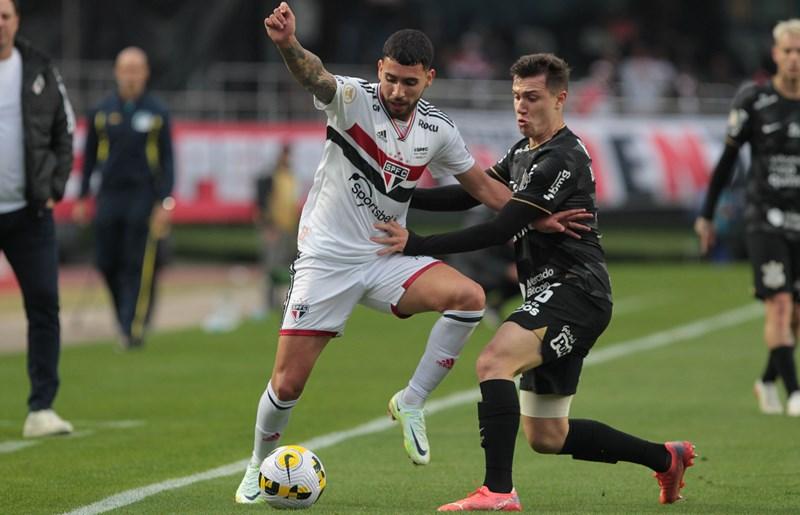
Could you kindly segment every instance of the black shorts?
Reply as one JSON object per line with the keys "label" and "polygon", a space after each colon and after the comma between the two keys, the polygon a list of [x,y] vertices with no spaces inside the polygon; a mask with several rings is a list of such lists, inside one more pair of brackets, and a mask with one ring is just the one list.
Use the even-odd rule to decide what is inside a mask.
{"label": "black shorts", "polygon": [[576,392],[584,358],[611,320],[612,305],[609,301],[591,296],[576,286],[561,283],[554,286],[529,298],[506,319],[530,331],[542,328],[546,328],[541,347],[542,364],[522,374],[520,385],[520,389],[542,394],[572,395]]}
{"label": "black shorts", "polygon": [[747,232],[746,239],[749,257],[752,267],[756,297],[763,300],[781,292],[790,292],[796,302],[800,301],[800,241],[788,238],[778,233],[759,231]]}

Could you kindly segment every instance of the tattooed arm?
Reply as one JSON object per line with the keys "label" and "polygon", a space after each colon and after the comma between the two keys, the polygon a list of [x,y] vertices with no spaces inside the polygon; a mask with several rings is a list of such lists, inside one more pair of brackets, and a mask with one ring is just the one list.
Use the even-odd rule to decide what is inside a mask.
{"label": "tattooed arm", "polygon": [[333,75],[325,69],[319,57],[303,48],[295,37],[296,23],[295,15],[286,2],[282,2],[264,22],[268,35],[277,47],[294,78],[308,91],[325,104],[329,104],[333,99],[337,88],[336,81]]}

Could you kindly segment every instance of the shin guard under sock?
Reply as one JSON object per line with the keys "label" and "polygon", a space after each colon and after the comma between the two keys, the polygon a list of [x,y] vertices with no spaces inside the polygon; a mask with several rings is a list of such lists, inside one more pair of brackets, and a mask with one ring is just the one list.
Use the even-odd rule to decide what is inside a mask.
{"label": "shin guard under sock", "polygon": [[508,380],[497,379],[481,382],[480,387],[483,400],[478,403],[479,427],[481,439],[481,445],[484,449],[486,469],[484,483],[491,491],[499,493],[510,493],[513,487],[512,470],[514,452],[520,417],[520,408],[515,382]]}
{"label": "shin guard under sock", "polygon": [[569,430],[563,447],[559,454],[570,454],[575,459],[611,463],[622,461],[640,464],[648,467],[657,472],[663,472],[667,470],[671,462],[671,456],[663,444],[650,442],[617,430],[605,424],[593,420],[577,419],[569,419]]}
{"label": "shin guard under sock", "polygon": [[794,357],[794,346],[780,346],[771,350],[772,360],[784,384],[786,390],[789,395],[798,390],[798,382],[795,362]]}
{"label": "shin guard under sock", "polygon": [[768,354],[768,359],[763,373],[761,377],[761,381],[765,383],[770,383],[775,382],[777,378],[779,373],[777,368],[775,365],[774,352],[773,348]]}
{"label": "shin guard under sock", "polygon": [[259,401],[256,422],[254,432],[254,447],[251,462],[260,464],[269,453],[275,448],[280,437],[288,422],[291,411],[296,404],[298,400],[286,401],[280,401],[269,382]]}

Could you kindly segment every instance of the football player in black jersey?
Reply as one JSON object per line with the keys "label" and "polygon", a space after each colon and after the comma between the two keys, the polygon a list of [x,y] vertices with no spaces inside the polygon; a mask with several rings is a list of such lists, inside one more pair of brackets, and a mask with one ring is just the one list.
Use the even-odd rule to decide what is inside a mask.
{"label": "football player in black jersey", "polygon": [[[514,191],[511,199],[492,221],[453,232],[421,237],[394,223],[375,225],[389,234],[374,241],[388,245],[382,253],[399,252],[409,255],[434,255],[468,251],[513,241],[519,278],[525,301],[509,316],[479,356],[476,367],[483,399],[478,404],[480,434],[485,454],[485,484],[465,499],[441,506],[439,511],[493,510],[520,511],[521,505],[512,481],[512,462],[520,418],[529,444],[538,453],[571,455],[577,459],[614,463],[624,461],[642,464],[654,470],[661,488],[660,503],[671,503],[679,499],[685,468],[693,464],[694,446],[688,441],[657,443],[646,441],[593,420],[568,418],[570,405],[576,391],[584,358],[610,321],[612,306],[610,284],[597,224],[594,181],[590,157],[580,139],[564,123],[563,110],[567,95],[569,68],[563,60],[549,53],[523,56],[511,67],[514,108],[522,137],[488,173]],[[457,186],[415,191],[412,207],[436,210],[462,209],[478,203]],[[560,232],[549,232],[536,224],[559,211],[569,212],[585,209],[585,226],[569,218]],[[522,373],[519,399],[513,377]],[[580,237],[574,230],[587,229]]]}
{"label": "football player in black jersey", "polygon": [[750,171],[747,177],[745,217],[747,247],[754,274],[755,294],[765,304],[765,321],[764,336],[769,351],[767,363],[761,378],[755,382],[754,389],[761,411],[768,414],[779,414],[784,411],[774,382],[779,378],[783,381],[787,394],[786,414],[800,417],[800,399],[794,354],[800,320],[800,202],[800,18],[778,23],[773,31],[774,43],[771,54],[778,69],[771,81],[763,85],[747,84],[739,92],[734,100],[729,116],[725,149],[714,170],[702,210],[694,225],[704,253],[708,252],[715,239],[713,216],[721,191],[731,179],[741,145],[749,142],[752,156]]}

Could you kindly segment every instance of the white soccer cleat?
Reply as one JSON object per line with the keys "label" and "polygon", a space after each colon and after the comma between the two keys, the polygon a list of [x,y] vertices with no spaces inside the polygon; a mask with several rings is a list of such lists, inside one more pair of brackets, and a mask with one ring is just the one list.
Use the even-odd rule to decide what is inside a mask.
{"label": "white soccer cleat", "polygon": [[245,473],[235,494],[235,502],[241,504],[254,504],[265,503],[265,498],[261,495],[261,491],[259,487],[259,465],[251,462],[247,465]]}
{"label": "white soccer cleat", "polygon": [[427,465],[430,461],[430,452],[429,445],[426,433],[426,427],[423,409],[411,408],[403,405],[400,400],[403,390],[394,395],[390,400],[388,406],[389,415],[395,420],[400,422],[402,429],[404,441],[404,447],[408,455],[414,464],[421,465]]}
{"label": "white soccer cleat", "polygon": [[795,391],[788,397],[787,403],[786,412],[788,416],[796,417],[800,417],[800,391]]}
{"label": "white soccer cleat", "polygon": [[72,433],[73,429],[72,424],[64,420],[50,408],[45,410],[31,411],[28,415],[25,421],[23,431],[23,437],[30,438],[59,435],[64,435]]}
{"label": "white soccer cleat", "polygon": [[[783,414],[783,407],[780,401],[776,384],[773,382],[764,382],[760,379],[755,381],[754,386],[754,393],[758,401],[760,411],[765,414]],[[800,409],[800,404],[797,408]]]}
{"label": "white soccer cleat", "polygon": [[236,495],[234,498],[238,504],[260,504],[267,501],[261,494],[261,490],[258,486],[258,465],[253,465],[252,460],[244,471],[244,476],[236,491]]}

